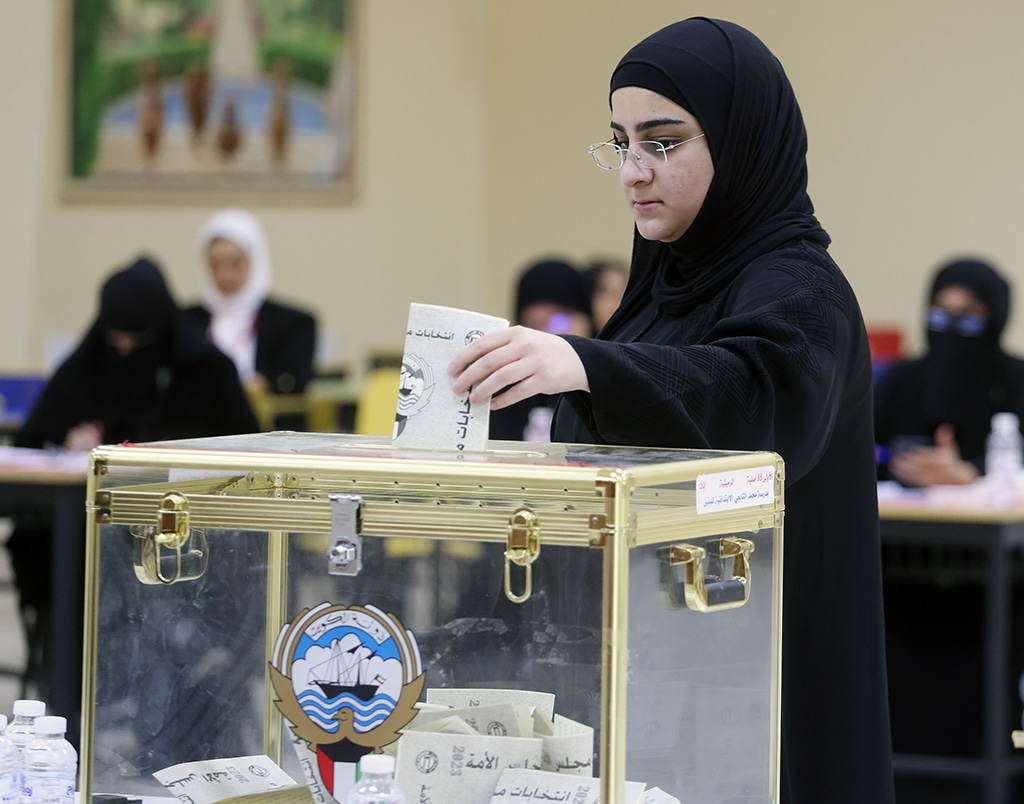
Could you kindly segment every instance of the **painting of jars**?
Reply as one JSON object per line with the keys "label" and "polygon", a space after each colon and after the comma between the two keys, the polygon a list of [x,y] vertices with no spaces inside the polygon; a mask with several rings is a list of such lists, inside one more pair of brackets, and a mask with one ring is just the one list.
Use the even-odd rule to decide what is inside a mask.
{"label": "painting of jars", "polygon": [[70,171],[74,181],[97,187],[309,189],[333,190],[351,177],[353,120],[353,27],[348,0],[74,0],[71,23],[72,65]]}

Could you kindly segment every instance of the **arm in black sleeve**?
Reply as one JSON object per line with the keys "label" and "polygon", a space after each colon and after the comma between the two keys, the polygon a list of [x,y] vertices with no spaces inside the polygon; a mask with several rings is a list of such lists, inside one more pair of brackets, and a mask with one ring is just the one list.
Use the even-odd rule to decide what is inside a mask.
{"label": "arm in black sleeve", "polygon": [[71,425],[66,424],[59,398],[59,388],[54,388],[52,380],[42,392],[32,408],[26,420],[18,430],[14,437],[13,446],[40,449],[50,445],[61,446]]}
{"label": "arm in black sleeve", "polygon": [[14,446],[31,448],[62,447],[70,429],[88,420],[101,419],[99,413],[89,401],[93,399],[92,386],[86,388],[87,384],[98,382],[97,378],[88,376],[88,372],[82,371],[75,360],[70,360],[57,369],[37,399],[27,418],[14,437]]}
{"label": "arm in black sleeve", "polygon": [[727,300],[720,301],[705,327],[685,318],[661,317],[644,337],[654,342],[620,343],[568,337],[586,369],[591,392],[565,395],[591,432],[607,443],[678,447],[777,451],[785,458],[789,480],[796,480],[815,465],[830,438],[840,404],[848,392],[871,394],[870,375],[851,385],[851,367],[868,361],[866,337],[855,298],[838,270],[827,266],[774,264],[741,274]]}

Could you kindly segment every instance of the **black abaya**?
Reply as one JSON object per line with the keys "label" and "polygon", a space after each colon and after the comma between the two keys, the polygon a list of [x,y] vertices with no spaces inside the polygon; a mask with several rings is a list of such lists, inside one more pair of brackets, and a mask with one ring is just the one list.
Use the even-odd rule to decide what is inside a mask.
{"label": "black abaya", "polygon": [[872,373],[866,333],[855,294],[826,251],[830,239],[816,220],[806,189],[806,135],[797,101],[779,62],[751,33],[731,23],[697,18],[670,25],[634,47],[617,66],[610,88],[641,87],[664,96],[698,118],[716,170],[700,212],[679,241],[650,243],[635,233],[630,282],[622,305],[597,339],[567,338],[585,366],[590,392],[569,392],[556,409],[552,438],[561,442],[776,451],[786,460],[782,692],[782,801],[788,804],[890,804],[893,788],[883,627],[881,571],[872,414]]}
{"label": "black abaya", "polygon": [[883,631],[879,533],[871,416],[871,370],[866,336],[854,294],[822,248],[796,241],[761,257],[741,272],[730,287],[685,315],[660,314],[652,301],[622,333],[629,343],[568,338],[586,366],[592,392],[569,394],[556,411],[553,434],[556,441],[778,451],[786,462],[783,633],[783,801],[793,804],[892,802],[891,759]]}

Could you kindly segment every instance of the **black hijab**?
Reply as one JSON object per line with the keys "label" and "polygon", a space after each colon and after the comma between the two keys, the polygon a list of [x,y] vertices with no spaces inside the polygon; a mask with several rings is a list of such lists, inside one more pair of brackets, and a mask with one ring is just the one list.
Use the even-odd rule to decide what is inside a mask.
{"label": "black hijab", "polygon": [[[93,324],[62,370],[73,379],[68,384],[79,386],[75,402],[76,422],[95,419],[102,421],[105,441],[151,440],[154,422],[163,414],[159,401],[169,385],[176,338],[178,309],[159,267],[147,257],[139,257],[130,264],[112,273],[102,285],[99,295],[99,311]],[[123,355],[107,340],[111,331],[140,334],[144,344],[128,355]]]}
{"label": "black hijab", "polygon": [[151,260],[145,257],[139,257],[130,265],[112,274],[103,285],[100,292],[99,322],[106,329],[134,332],[153,330],[164,332],[171,326],[177,311],[177,307],[158,266]]}
{"label": "black hijab", "polygon": [[715,170],[708,194],[692,225],[683,236],[669,245],[645,240],[635,231],[630,287],[617,318],[621,323],[652,296],[666,312],[681,314],[721,290],[753,259],[794,238],[806,238],[826,248],[831,240],[814,216],[807,190],[806,133],[798,103],[780,62],[756,36],[734,23],[698,17],[671,24],[640,42],[624,56],[611,77],[611,92],[626,86],[642,87],[662,95],[693,113],[704,130]]}
{"label": "black hijab", "polygon": [[516,322],[521,323],[522,312],[528,306],[538,303],[551,303],[567,309],[582,313],[590,318],[592,314],[591,296],[586,279],[582,273],[565,261],[554,259],[541,261],[533,264],[524,271],[518,282],[516,297]]}
{"label": "black hijab", "polygon": [[968,336],[951,329],[944,331],[927,330],[928,351],[924,358],[924,385],[923,394],[926,416],[931,425],[949,422],[958,430],[966,431],[974,425],[985,428],[993,412],[1000,409],[1007,397],[1002,369],[1003,363],[999,342],[1009,316],[1010,286],[989,263],[974,259],[959,259],[946,264],[935,275],[927,301],[930,305],[941,290],[954,286],[963,287],[988,307],[989,313],[985,330],[978,336]]}
{"label": "black hijab", "polygon": [[[101,401],[106,438],[112,440],[138,440],[151,436],[155,422],[162,413],[159,402],[170,383],[177,308],[158,266],[146,257],[140,257],[130,265],[112,274],[103,285],[100,294],[100,308],[92,340],[101,355],[98,377],[102,378]],[[144,338],[144,344],[128,355],[123,355],[105,341],[110,330],[135,333]]]}

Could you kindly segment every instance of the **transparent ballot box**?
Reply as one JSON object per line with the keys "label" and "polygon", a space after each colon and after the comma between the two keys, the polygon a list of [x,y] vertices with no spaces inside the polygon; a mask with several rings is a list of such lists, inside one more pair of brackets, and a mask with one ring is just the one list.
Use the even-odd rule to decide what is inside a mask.
{"label": "transparent ballot box", "polygon": [[173,796],[152,774],[180,763],[266,755],[323,804],[345,800],[360,756],[372,751],[392,753],[408,801],[470,804],[520,800],[526,790],[551,800],[593,801],[632,803],[645,791],[656,802],[777,802],[778,795],[782,572],[783,463],[777,454],[500,442],[479,453],[398,450],[386,438],[335,434],[275,432],[240,436],[100,447],[92,453],[87,502],[86,623],[80,787],[83,795]]}

